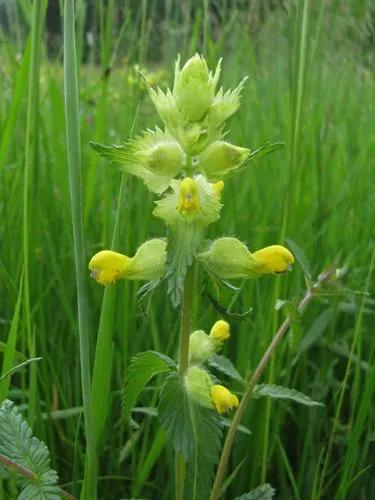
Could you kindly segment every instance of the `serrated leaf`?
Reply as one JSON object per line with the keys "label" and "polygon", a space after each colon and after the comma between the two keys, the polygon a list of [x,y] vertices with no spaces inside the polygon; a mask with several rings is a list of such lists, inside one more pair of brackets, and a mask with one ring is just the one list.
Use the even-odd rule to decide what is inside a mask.
{"label": "serrated leaf", "polygon": [[307,406],[325,406],[321,403],[313,400],[304,394],[293,389],[281,386],[265,384],[257,385],[254,392],[254,396],[264,396],[273,398],[278,399],[288,399]]}
{"label": "serrated leaf", "polygon": [[267,483],[264,484],[252,490],[251,491],[240,496],[235,498],[235,500],[269,500],[273,498],[275,494],[275,489],[271,487],[272,486]]}
{"label": "serrated leaf", "polygon": [[57,486],[45,484],[44,481],[49,481],[45,474],[42,478],[43,482],[43,487],[39,484],[35,484],[33,483],[28,485],[21,493],[16,500],[60,500],[61,496],[58,492]]}
{"label": "serrated leaf", "polygon": [[220,418],[212,409],[201,406],[195,401],[188,397],[183,382],[177,373],[172,373],[166,380],[161,391],[158,411],[161,422],[174,446],[176,452],[181,453],[186,461],[185,492],[185,500],[201,500],[208,497],[213,477],[214,467],[218,460],[221,444],[222,431]]}
{"label": "serrated leaf", "polygon": [[151,378],[157,374],[170,371],[176,369],[176,366],[173,360],[164,354],[154,351],[149,350],[141,353],[132,358],[125,381],[125,385],[122,402],[122,410],[125,421],[129,421],[132,410],[139,395]]}
{"label": "serrated leaf", "polygon": [[166,278],[168,281],[168,290],[173,306],[176,307],[181,303],[182,294],[184,285],[184,280],[188,267],[191,266],[202,241],[204,232],[195,226],[186,224],[182,226],[177,226],[173,228],[168,239],[167,250],[167,260],[166,264],[167,268]]}
{"label": "serrated leaf", "polygon": [[24,484],[27,486],[18,498],[22,500],[42,499],[43,500],[56,500],[60,499],[59,489],[57,485],[58,477],[56,472],[50,467],[50,458],[48,450],[45,444],[33,436],[31,429],[23,419],[18,410],[11,401],[5,399],[0,408],[0,453],[16,464],[30,471],[34,474],[34,479],[25,479]]}
{"label": "serrated leaf", "polygon": [[208,363],[211,367],[216,369],[226,375],[233,379],[238,381],[244,384],[245,382],[243,378],[229,359],[224,356],[215,354],[208,360]]}

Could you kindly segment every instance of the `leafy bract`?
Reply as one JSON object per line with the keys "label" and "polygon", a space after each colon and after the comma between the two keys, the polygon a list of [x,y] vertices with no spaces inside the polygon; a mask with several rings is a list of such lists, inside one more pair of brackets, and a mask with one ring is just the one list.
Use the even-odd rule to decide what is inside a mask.
{"label": "leafy bract", "polygon": [[159,194],[167,189],[170,181],[170,177],[157,175],[148,169],[137,160],[132,153],[131,146],[130,144],[120,145],[107,145],[91,142],[91,147],[103,157],[111,161],[110,163],[121,168],[125,172],[129,174],[134,175],[142,180],[149,189],[153,192]]}
{"label": "leafy bract", "polygon": [[51,469],[50,458],[48,450],[45,444],[33,436],[31,429],[23,419],[18,410],[10,400],[5,400],[0,407],[0,453],[16,465],[28,470],[33,476],[24,480],[25,488],[18,498],[20,500],[60,500],[59,488],[57,485],[58,477],[56,472]]}
{"label": "leafy bract", "polygon": [[245,382],[243,378],[229,359],[221,355],[215,354],[207,361],[210,367],[214,368],[233,379],[238,381],[244,384]]}
{"label": "leafy bract", "polygon": [[278,399],[288,399],[307,406],[325,406],[321,403],[313,400],[304,394],[293,389],[281,386],[264,384],[256,386],[254,392],[254,396],[264,396],[273,398]]}
{"label": "leafy bract", "polygon": [[270,143],[268,140],[266,143],[261,146],[257,149],[251,152],[250,156],[248,157],[248,161],[255,160],[253,159],[258,159],[263,156],[266,155],[270,154],[278,150],[279,150],[283,149],[284,145],[284,143],[280,142],[274,143]]}
{"label": "leafy bract", "polygon": [[249,492],[242,495],[236,498],[235,500],[269,500],[273,498],[275,494],[275,489],[270,486],[270,485],[266,483],[254,489]]}
{"label": "leafy bract", "polygon": [[125,381],[125,385],[122,402],[123,417],[127,421],[129,420],[131,412],[139,395],[151,378],[157,374],[170,371],[176,369],[176,366],[173,360],[164,354],[154,351],[149,350],[138,354],[132,358]]}
{"label": "leafy bract", "polygon": [[168,236],[167,253],[167,269],[166,278],[168,281],[168,290],[173,306],[176,307],[181,303],[185,277],[188,267],[192,265],[195,256],[203,239],[203,231],[193,225],[187,225],[174,227]]}
{"label": "leafy bract", "polygon": [[215,464],[217,463],[221,445],[222,430],[220,417],[211,409],[202,406],[187,396],[183,381],[177,373],[172,373],[166,379],[161,392],[158,411],[161,422],[173,444],[175,451],[183,455],[186,461],[185,494],[186,500],[201,500],[207,498],[210,490]]}

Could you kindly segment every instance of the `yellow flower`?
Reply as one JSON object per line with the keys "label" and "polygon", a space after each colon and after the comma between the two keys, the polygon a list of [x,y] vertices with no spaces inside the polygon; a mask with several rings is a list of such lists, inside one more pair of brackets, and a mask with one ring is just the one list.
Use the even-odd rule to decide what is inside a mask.
{"label": "yellow flower", "polygon": [[274,245],[263,248],[257,251],[252,254],[252,258],[257,261],[261,265],[257,272],[262,273],[279,273],[284,272],[291,269],[291,266],[294,262],[294,257],[292,253],[286,248],[282,246],[278,245]]}
{"label": "yellow flower", "polygon": [[232,393],[225,387],[221,385],[213,385],[211,388],[211,399],[213,404],[215,408],[218,413],[223,414],[235,407],[238,407],[239,403],[237,396]]}
{"label": "yellow flower", "polygon": [[253,253],[242,243],[238,239],[229,237],[223,237],[214,241],[206,252],[199,254],[198,258],[209,272],[222,279],[256,278],[266,274],[284,272],[290,270],[295,258],[288,249],[279,245],[275,245],[263,248]]}
{"label": "yellow flower", "polygon": [[192,178],[186,177],[181,182],[179,189],[177,208],[181,213],[188,213],[190,214],[198,211],[199,209],[198,186],[196,181]]}
{"label": "yellow flower", "polygon": [[226,321],[222,320],[217,320],[211,329],[210,333],[210,337],[221,342],[223,342],[229,338],[230,336],[230,326]]}
{"label": "yellow flower", "polygon": [[110,250],[104,250],[99,252],[93,256],[89,263],[89,268],[91,272],[91,276],[95,278],[98,283],[104,285],[108,285],[117,281],[118,279],[125,278],[132,280],[142,280],[149,281],[158,279],[164,274],[166,255],[166,241],[159,239],[151,239],[140,246],[133,258],[127,256]]}
{"label": "yellow flower", "polygon": [[131,260],[130,258],[122,254],[108,250],[103,250],[93,256],[89,263],[90,274],[99,284],[106,285],[113,283],[119,279],[122,278]]}
{"label": "yellow flower", "polygon": [[179,229],[184,232],[187,226],[193,226],[198,229],[203,229],[218,219],[221,207],[220,198],[220,189],[222,185],[217,183],[215,184],[208,183],[202,174],[192,177],[187,177],[181,180],[173,180],[171,183],[172,192],[160,200],[156,201],[156,207],[153,212],[155,216],[164,219],[168,226]]}

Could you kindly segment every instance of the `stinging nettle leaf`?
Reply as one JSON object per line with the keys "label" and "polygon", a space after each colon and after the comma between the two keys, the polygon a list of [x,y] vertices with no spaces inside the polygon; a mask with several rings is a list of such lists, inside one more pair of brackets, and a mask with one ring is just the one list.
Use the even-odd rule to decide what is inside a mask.
{"label": "stinging nettle leaf", "polygon": [[172,359],[161,353],[149,350],[141,353],[132,358],[126,378],[122,401],[122,410],[125,421],[129,421],[132,410],[139,395],[152,377],[156,375],[156,374],[168,372],[176,369],[176,365]]}
{"label": "stinging nettle leaf", "polygon": [[254,391],[254,396],[262,396],[269,397],[277,399],[288,399],[307,406],[324,406],[324,404],[315,401],[310,398],[304,394],[293,389],[281,386],[265,384],[257,385]]}
{"label": "stinging nettle leaf", "polygon": [[267,483],[264,484],[252,490],[251,491],[240,496],[235,498],[235,500],[269,500],[273,498],[275,494],[275,489],[271,487],[272,486]]}
{"label": "stinging nettle leaf", "polygon": [[222,429],[220,417],[211,409],[200,405],[195,401],[188,397],[181,377],[177,373],[173,373],[166,378],[161,392],[158,411],[161,422],[173,444],[175,450],[183,455],[187,463],[185,482],[185,500],[201,500],[208,497],[213,477],[214,467],[218,460],[221,446]]}
{"label": "stinging nettle leaf", "polygon": [[10,400],[5,400],[0,407],[0,453],[15,464],[32,472],[34,477],[23,481],[25,488],[18,498],[20,500],[60,500],[59,488],[57,485],[58,477],[56,472],[51,469],[49,452],[45,444],[33,436],[31,429],[22,417],[15,405]]}

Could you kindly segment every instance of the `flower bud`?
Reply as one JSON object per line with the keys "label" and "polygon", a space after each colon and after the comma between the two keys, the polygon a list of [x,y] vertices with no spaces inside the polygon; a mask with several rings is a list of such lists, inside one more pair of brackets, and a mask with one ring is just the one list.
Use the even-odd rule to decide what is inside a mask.
{"label": "flower bud", "polygon": [[204,370],[195,366],[191,366],[187,372],[184,378],[185,387],[188,395],[194,400],[203,406],[207,407],[212,408],[211,395],[211,390],[212,384],[211,379],[208,373]]}
{"label": "flower bud", "polygon": [[196,154],[196,151],[200,151],[202,148],[200,145],[205,143],[206,137],[207,136],[206,129],[197,123],[190,123],[184,126],[180,125],[176,130],[176,137],[186,153],[190,155]]}
{"label": "flower bud", "polygon": [[232,409],[239,406],[239,402],[237,396],[229,391],[227,388],[221,385],[213,385],[211,388],[211,400],[215,408],[218,413],[223,414]]}
{"label": "flower bud", "polygon": [[189,357],[191,363],[201,363],[205,361],[211,357],[216,351],[218,347],[217,343],[212,337],[207,335],[203,330],[198,330],[193,332],[190,336],[189,343]]}
{"label": "flower bud", "polygon": [[157,90],[151,89],[147,82],[145,81],[150,97],[161,119],[165,125],[168,130],[173,130],[178,124],[181,120],[181,118],[177,103],[174,97],[169,89],[164,93],[159,87]]}
{"label": "flower bud", "polygon": [[164,274],[166,255],[166,241],[159,239],[153,239],[141,244],[133,258],[128,257],[119,253],[109,250],[104,250],[99,252],[93,256],[89,263],[89,268],[91,271],[91,276],[94,277],[99,284],[106,285],[113,283],[119,279],[124,278],[132,280],[140,280],[151,281],[159,278]]}
{"label": "flower bud", "polygon": [[276,245],[264,248],[252,254],[245,245],[235,238],[223,237],[214,241],[208,251],[198,255],[198,259],[205,265],[208,270],[221,279],[251,278],[255,278],[264,274],[283,272],[290,269],[291,265],[294,261],[294,257],[288,249],[282,246]]}
{"label": "flower bud", "polygon": [[215,97],[207,113],[206,122],[213,126],[218,127],[226,121],[230,116],[236,112],[240,105],[240,95],[247,77],[245,77],[240,83],[235,90],[231,91],[229,90],[224,94],[222,87]]}
{"label": "flower bud", "polygon": [[223,320],[217,320],[211,329],[210,333],[210,337],[221,343],[229,339],[230,335],[230,327],[229,323]]}
{"label": "flower bud", "polygon": [[145,167],[157,175],[173,177],[180,172],[186,160],[186,156],[177,142],[172,139],[171,140],[155,144],[155,145],[148,149],[137,151],[134,154],[135,158],[141,162]]}
{"label": "flower bud", "polygon": [[245,148],[239,147],[224,141],[215,141],[208,146],[198,157],[198,168],[205,173],[209,180],[213,180],[216,178],[220,178],[237,168],[247,159],[250,153],[250,150]]}
{"label": "flower bud", "polygon": [[173,93],[184,116],[190,121],[200,121],[214,99],[216,85],[220,74],[220,61],[218,65],[214,76],[209,72],[206,61],[200,55],[196,54],[189,59],[181,70],[179,68],[179,61],[177,61],[175,75],[174,89]]}

